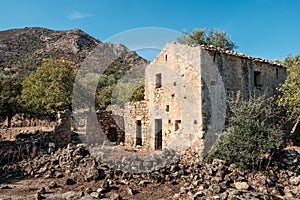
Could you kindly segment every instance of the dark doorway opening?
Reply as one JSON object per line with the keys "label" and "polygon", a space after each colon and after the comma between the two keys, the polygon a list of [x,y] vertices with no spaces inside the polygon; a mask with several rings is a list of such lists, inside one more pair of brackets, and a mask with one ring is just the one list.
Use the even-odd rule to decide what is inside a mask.
{"label": "dark doorway opening", "polygon": [[136,145],[138,145],[142,146],[142,127],[141,120],[137,120],[136,123]]}
{"label": "dark doorway opening", "polygon": [[111,127],[108,132],[108,136],[107,136],[110,142],[117,142],[117,129],[113,127]]}
{"label": "dark doorway opening", "polygon": [[162,147],[162,119],[155,119],[155,150],[161,149]]}

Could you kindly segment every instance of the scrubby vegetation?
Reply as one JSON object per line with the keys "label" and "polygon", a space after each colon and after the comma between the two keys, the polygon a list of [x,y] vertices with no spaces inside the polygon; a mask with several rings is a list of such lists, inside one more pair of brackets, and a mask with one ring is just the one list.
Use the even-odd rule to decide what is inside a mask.
{"label": "scrubby vegetation", "polygon": [[281,125],[278,119],[276,108],[273,107],[271,102],[267,102],[263,97],[255,99],[254,97],[246,101],[239,93],[229,101],[230,111],[229,123],[226,132],[221,135],[220,136],[207,159],[211,161],[215,158],[221,159],[245,168],[254,169],[258,169],[262,160],[261,156],[266,153],[270,153],[273,149],[281,147],[283,143],[283,133]]}
{"label": "scrubby vegetation", "polygon": [[287,116],[289,116],[289,121],[290,121],[294,124],[292,129],[290,138],[291,136],[292,138],[296,130],[297,126],[299,126],[300,120],[300,89],[299,91],[300,85],[300,55],[295,55],[297,56],[289,56],[282,61],[281,63],[287,67],[288,76],[284,84],[278,89],[281,93],[278,98],[277,104],[281,107],[283,108],[281,109],[287,110]]}

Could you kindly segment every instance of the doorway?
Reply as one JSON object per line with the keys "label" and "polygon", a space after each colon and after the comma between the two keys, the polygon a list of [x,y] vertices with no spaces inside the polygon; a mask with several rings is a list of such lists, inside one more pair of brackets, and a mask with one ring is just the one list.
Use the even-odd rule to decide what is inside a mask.
{"label": "doorway", "polygon": [[113,127],[111,127],[110,129],[109,127],[108,135],[107,136],[110,142],[117,142],[117,129]]}
{"label": "doorway", "polygon": [[155,150],[161,149],[162,147],[162,119],[155,119]]}
{"label": "doorway", "polygon": [[142,146],[142,129],[141,120],[137,120],[136,123],[136,145],[138,145]]}

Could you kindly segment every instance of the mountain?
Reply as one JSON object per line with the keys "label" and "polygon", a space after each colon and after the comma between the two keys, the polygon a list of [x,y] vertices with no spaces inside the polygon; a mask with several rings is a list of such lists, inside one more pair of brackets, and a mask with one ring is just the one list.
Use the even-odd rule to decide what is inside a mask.
{"label": "mountain", "polygon": [[[73,62],[78,68],[81,63],[96,46],[105,44],[79,29],[75,29],[63,31],[59,31],[38,27],[31,27],[33,28],[9,29],[11,30],[0,31],[0,73],[5,75],[20,74],[28,74],[36,69],[44,61],[51,58],[54,59],[64,59]],[[121,44],[111,44],[112,51],[121,55],[120,60],[125,62],[130,66],[135,66],[147,64],[147,61],[139,56],[133,51],[131,51]]]}

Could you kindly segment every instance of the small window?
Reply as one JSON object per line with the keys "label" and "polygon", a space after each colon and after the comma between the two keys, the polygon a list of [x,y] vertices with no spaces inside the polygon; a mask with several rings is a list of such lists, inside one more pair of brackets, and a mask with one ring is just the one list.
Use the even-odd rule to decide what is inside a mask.
{"label": "small window", "polygon": [[167,55],[165,55],[165,61],[169,60],[168,59]]}
{"label": "small window", "polygon": [[174,98],[175,96],[174,92],[173,94],[172,92],[171,97]]}
{"label": "small window", "polygon": [[179,128],[180,130],[181,121],[182,120],[175,120],[175,130],[176,132]]}
{"label": "small window", "polygon": [[157,74],[156,75],[156,88],[160,88],[162,85],[162,77],[161,73]]}
{"label": "small window", "polygon": [[169,107],[171,106],[167,105],[166,106],[166,112],[169,112]]}
{"label": "small window", "polygon": [[169,125],[171,122],[170,118],[168,121]]}
{"label": "small window", "polygon": [[276,70],[276,78],[279,78],[279,71],[277,67]]}
{"label": "small window", "polygon": [[263,84],[263,80],[262,73],[259,71],[255,71],[254,74],[254,86],[256,86],[261,87]]}
{"label": "small window", "polygon": [[173,85],[176,86],[176,82],[174,82]]}
{"label": "small window", "polygon": [[197,120],[194,120],[194,124],[197,124],[198,123]]}

